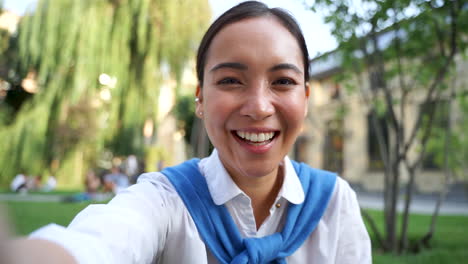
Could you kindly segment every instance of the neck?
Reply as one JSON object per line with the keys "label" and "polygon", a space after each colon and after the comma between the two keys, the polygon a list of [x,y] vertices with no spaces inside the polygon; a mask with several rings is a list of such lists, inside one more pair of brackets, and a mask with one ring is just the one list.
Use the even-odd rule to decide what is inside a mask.
{"label": "neck", "polygon": [[283,165],[277,166],[279,167],[267,175],[260,177],[244,177],[231,174],[232,179],[241,190],[251,199],[253,211],[256,222],[257,230],[269,215],[270,209],[275,201],[283,182],[284,172]]}

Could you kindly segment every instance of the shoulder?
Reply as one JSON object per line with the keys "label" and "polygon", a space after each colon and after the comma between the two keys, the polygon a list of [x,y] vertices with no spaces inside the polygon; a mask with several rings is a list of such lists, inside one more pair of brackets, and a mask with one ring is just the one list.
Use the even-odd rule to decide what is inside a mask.
{"label": "shoulder", "polygon": [[292,163],[298,173],[302,173],[307,172],[311,176],[310,179],[312,181],[319,179],[326,182],[332,190],[330,199],[326,214],[330,214],[331,213],[335,214],[343,210],[346,211],[359,211],[359,207],[355,193],[350,186],[347,181],[342,178],[336,173],[320,169],[314,168],[304,163],[301,163],[291,160]]}
{"label": "shoulder", "polygon": [[154,172],[150,173],[146,173],[141,175],[138,180],[136,184],[130,188],[134,187],[139,188],[134,191],[140,193],[144,189],[143,191],[149,200],[153,203],[158,203],[158,207],[167,211],[170,212],[168,215],[172,220],[170,221],[172,222],[171,226],[177,222],[177,218],[180,218],[181,216],[186,217],[188,212],[184,203],[182,199],[176,189],[167,176],[160,172]]}
{"label": "shoulder", "polygon": [[296,162],[298,161],[291,160],[291,162],[297,173],[303,172],[306,171],[310,174],[319,176],[324,177],[336,178],[337,176],[337,174],[333,172],[325,170],[314,168],[305,163],[301,162]]}
{"label": "shoulder", "polygon": [[360,213],[360,208],[356,194],[350,186],[347,181],[337,175],[333,193],[326,211],[324,217],[342,224],[356,218],[359,219],[361,218]]}
{"label": "shoulder", "polygon": [[148,198],[153,201],[160,200],[163,204],[167,206],[171,206],[180,205],[182,202],[176,190],[172,184],[166,176],[160,172],[143,173],[138,179],[137,183],[129,188],[130,191],[133,188],[136,193],[144,194]]}
{"label": "shoulder", "polygon": [[308,183],[309,187],[304,187],[310,191],[319,191],[325,193],[332,194],[336,184],[338,178],[337,174],[329,171],[313,168],[308,165],[304,163],[300,163],[293,161],[291,161],[296,173],[303,185],[303,188],[305,183]]}

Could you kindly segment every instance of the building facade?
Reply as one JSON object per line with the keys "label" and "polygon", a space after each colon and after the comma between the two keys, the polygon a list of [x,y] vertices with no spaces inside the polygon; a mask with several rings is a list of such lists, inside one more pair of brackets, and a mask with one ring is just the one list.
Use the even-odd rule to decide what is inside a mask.
{"label": "building facade", "polygon": [[[375,127],[372,122],[371,109],[362,92],[370,92],[371,86],[370,81],[355,82],[359,87],[360,91],[348,92],[345,83],[336,81],[335,75],[341,71],[339,57],[333,53],[325,57],[315,59],[311,61],[311,90],[309,104],[309,111],[303,133],[300,137],[291,155],[297,159],[306,162],[312,166],[336,172],[357,188],[362,188],[367,191],[382,191],[384,187],[384,164],[381,158]],[[421,168],[416,175],[416,191],[422,193],[432,193],[441,191],[446,185],[443,168],[435,161],[435,154],[429,152],[423,160]],[[436,116],[434,126],[456,126],[466,121],[457,104],[448,104],[441,103],[439,107],[449,109],[441,116]],[[410,137],[409,133],[416,120],[418,114],[422,107],[433,107],[429,105],[423,105],[423,90],[419,96],[416,92],[412,101],[405,106],[405,116],[402,121],[406,127],[405,137]],[[455,91],[465,91],[468,87],[468,62],[460,55],[456,60],[457,70],[449,83],[456,86]],[[458,176],[454,176],[449,179],[451,184],[456,184],[466,182],[466,166]],[[383,130],[383,137],[386,143],[390,143],[385,119],[376,118]],[[409,159],[417,159],[421,147],[416,143],[409,153]],[[408,182],[408,172],[401,166],[401,187]]]}

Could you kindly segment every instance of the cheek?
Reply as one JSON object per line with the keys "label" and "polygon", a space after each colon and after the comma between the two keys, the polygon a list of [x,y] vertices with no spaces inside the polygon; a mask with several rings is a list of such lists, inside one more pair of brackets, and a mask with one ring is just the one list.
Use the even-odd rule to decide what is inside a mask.
{"label": "cheek", "polygon": [[306,110],[306,101],[302,98],[304,97],[300,97],[296,100],[285,100],[281,103],[282,107],[282,110],[284,121],[289,128],[293,130],[301,129],[305,118],[304,114]]}
{"label": "cheek", "polygon": [[233,104],[234,100],[228,98],[224,98],[221,94],[213,93],[206,97],[204,103],[204,108],[203,106],[205,112],[204,119],[207,130],[211,130],[211,134],[221,132],[223,127],[225,127],[227,122],[228,122],[229,118],[235,110],[235,106]]}

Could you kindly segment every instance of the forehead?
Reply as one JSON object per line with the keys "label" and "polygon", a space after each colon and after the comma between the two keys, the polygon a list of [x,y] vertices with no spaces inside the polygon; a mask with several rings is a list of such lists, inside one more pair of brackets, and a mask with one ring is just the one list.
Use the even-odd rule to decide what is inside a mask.
{"label": "forehead", "polygon": [[278,19],[272,16],[262,16],[264,17],[249,18],[228,25],[221,29],[213,39],[208,51],[205,68],[209,68],[221,61],[235,61],[247,63],[261,62],[266,64],[269,63],[292,63],[303,69],[302,52],[296,39]]}

